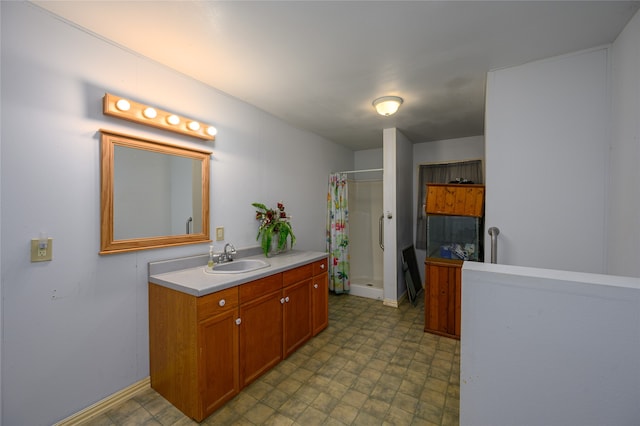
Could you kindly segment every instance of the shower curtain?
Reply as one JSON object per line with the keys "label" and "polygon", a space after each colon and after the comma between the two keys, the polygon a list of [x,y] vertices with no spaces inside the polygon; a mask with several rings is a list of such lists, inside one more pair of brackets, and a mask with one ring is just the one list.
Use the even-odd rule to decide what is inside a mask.
{"label": "shower curtain", "polygon": [[337,293],[348,293],[350,289],[349,268],[350,268],[349,259],[348,216],[348,198],[347,175],[344,173],[334,173],[329,176],[329,187],[327,199],[327,252],[329,256],[329,289]]}

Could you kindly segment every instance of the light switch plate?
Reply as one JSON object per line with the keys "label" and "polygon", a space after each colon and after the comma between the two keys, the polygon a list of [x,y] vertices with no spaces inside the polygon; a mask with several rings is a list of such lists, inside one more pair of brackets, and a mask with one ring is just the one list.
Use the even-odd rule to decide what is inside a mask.
{"label": "light switch plate", "polygon": [[224,227],[217,227],[215,228],[216,234],[216,241],[223,241],[224,239]]}
{"label": "light switch plate", "polygon": [[47,238],[47,248],[41,250],[39,247],[40,239],[31,239],[31,262],[52,261],[52,253],[53,247],[52,238]]}

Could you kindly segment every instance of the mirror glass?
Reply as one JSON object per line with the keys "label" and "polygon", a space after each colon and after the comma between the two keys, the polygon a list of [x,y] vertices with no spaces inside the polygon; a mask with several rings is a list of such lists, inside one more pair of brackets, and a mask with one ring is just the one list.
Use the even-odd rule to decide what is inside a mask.
{"label": "mirror glass", "polygon": [[210,151],[175,146],[159,142],[102,130],[101,145],[101,210],[102,214],[101,237],[101,254],[210,241],[208,217],[209,205],[209,175]]}

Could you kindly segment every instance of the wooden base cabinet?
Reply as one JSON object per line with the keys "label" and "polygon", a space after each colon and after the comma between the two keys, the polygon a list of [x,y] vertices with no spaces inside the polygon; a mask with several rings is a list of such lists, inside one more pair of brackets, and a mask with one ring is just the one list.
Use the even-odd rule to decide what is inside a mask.
{"label": "wooden base cabinet", "polygon": [[241,386],[245,387],[280,362],[282,358],[283,325],[282,316],[282,274],[277,274],[239,286],[240,302],[239,316],[241,333],[240,338],[240,354]]}
{"label": "wooden base cabinet", "polygon": [[238,392],[291,354],[328,325],[328,296],[327,259],[318,261],[201,297],[197,297],[154,284],[149,282],[150,358],[151,387],[189,417],[199,422],[235,396]]}
{"label": "wooden base cabinet", "polygon": [[311,290],[311,282],[313,267],[312,263],[284,272],[283,275],[283,322],[284,326],[283,337],[283,358],[286,358],[312,337]]}
{"label": "wooden base cabinet", "polygon": [[206,417],[239,392],[238,341],[237,309],[238,305],[238,293],[237,288],[228,289],[200,298],[150,283],[149,288],[150,354],[151,386],[184,413],[190,417],[199,421]]}
{"label": "wooden base cabinet", "polygon": [[236,312],[234,308],[199,323],[198,330],[201,341],[198,345],[201,349],[199,353],[199,366],[200,376],[199,381],[201,397],[202,414],[204,418],[236,395],[239,391],[238,344],[238,329]]}
{"label": "wooden base cabinet", "polygon": [[314,263],[313,266],[312,293],[312,298],[311,302],[312,306],[312,335],[315,336],[328,326],[328,296],[329,292],[328,287],[328,267],[327,258]]}
{"label": "wooden base cabinet", "polygon": [[426,258],[425,265],[425,331],[444,336],[460,339],[461,308],[461,276],[462,260],[456,260],[438,259]]}

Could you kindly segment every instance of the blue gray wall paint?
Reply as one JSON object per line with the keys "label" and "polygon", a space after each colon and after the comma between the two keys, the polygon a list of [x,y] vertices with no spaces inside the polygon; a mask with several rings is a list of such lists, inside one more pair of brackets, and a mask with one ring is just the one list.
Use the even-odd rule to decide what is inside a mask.
{"label": "blue gray wall paint", "polygon": [[[225,226],[225,238],[239,248],[254,246],[257,227],[251,202],[271,203],[283,200],[292,216],[299,248],[324,251],[327,175],[332,170],[350,170],[353,166],[353,151],[293,127],[254,107],[67,24],[26,2],[1,2],[2,143],[1,194],[3,338],[2,355],[3,424],[45,425],[54,423],[143,378],[148,377],[147,262],[208,252],[207,244],[105,256],[99,256],[99,128],[103,128],[170,142],[200,146],[200,142],[102,115],[101,100],[105,92],[120,94],[217,125],[219,132],[215,143],[202,143],[214,150],[211,166],[211,227]],[[33,263],[29,261],[29,239],[36,237],[44,230],[54,241],[53,262]]]}

